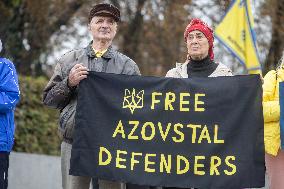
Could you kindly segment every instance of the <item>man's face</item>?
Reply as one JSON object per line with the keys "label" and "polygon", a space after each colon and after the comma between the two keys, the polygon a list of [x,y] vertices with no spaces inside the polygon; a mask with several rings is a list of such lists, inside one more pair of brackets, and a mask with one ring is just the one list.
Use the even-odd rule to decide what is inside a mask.
{"label": "man's face", "polygon": [[191,59],[196,60],[201,60],[208,56],[209,46],[208,40],[207,39],[203,33],[197,30],[194,30],[188,34],[187,41],[187,45],[188,53]]}
{"label": "man's face", "polygon": [[113,18],[112,17],[102,16],[94,16],[89,24],[89,29],[92,35],[94,40],[103,40],[112,41],[117,31],[117,24]]}

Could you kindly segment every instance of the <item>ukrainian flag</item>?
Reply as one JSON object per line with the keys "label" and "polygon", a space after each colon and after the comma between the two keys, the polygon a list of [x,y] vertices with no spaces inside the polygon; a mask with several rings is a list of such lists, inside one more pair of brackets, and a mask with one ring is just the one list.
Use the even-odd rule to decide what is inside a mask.
{"label": "ukrainian flag", "polygon": [[215,33],[215,37],[245,66],[250,74],[261,74],[261,66],[259,60],[256,43],[255,32],[254,34],[253,27],[254,23],[251,11],[250,0],[234,0],[231,4],[229,9],[224,17],[220,23],[216,28]]}

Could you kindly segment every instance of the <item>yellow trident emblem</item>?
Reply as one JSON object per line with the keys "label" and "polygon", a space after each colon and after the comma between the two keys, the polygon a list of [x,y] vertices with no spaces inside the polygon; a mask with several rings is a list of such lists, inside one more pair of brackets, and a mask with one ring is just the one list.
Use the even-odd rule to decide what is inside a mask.
{"label": "yellow trident emblem", "polygon": [[133,114],[134,110],[137,108],[143,108],[143,102],[144,94],[144,90],[139,91],[136,95],[136,93],[134,87],[132,91],[132,93],[129,89],[125,89],[125,92],[123,104],[123,108],[129,108],[132,114]]}

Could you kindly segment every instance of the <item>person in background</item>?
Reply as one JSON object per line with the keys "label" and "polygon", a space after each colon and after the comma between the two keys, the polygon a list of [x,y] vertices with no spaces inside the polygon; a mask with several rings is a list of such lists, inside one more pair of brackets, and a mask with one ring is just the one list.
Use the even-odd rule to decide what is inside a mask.
{"label": "person in background", "polygon": [[263,102],[264,124],[264,134],[265,152],[266,152],[265,156],[265,160],[269,181],[269,189],[280,189],[284,188],[284,151],[280,149],[280,116],[279,93],[279,82],[284,82],[284,51],[281,59],[280,63],[276,70],[272,70],[267,73],[264,78],[263,89]]}
{"label": "person in background", "polygon": [[[15,129],[14,118],[14,111],[17,104],[20,98],[20,92],[18,82],[18,78],[15,67],[11,61],[5,58],[0,57],[0,189],[8,189],[8,177],[9,159],[9,155],[12,149],[14,142],[14,133]],[[2,43],[0,38],[0,54],[2,50]]]}

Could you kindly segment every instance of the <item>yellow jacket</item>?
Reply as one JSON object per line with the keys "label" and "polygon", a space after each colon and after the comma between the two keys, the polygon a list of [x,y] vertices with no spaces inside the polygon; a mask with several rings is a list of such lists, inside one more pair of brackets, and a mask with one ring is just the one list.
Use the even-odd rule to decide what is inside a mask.
{"label": "yellow jacket", "polygon": [[277,71],[273,70],[267,73],[264,78],[263,91],[263,103],[264,125],[264,137],[265,149],[266,153],[276,156],[280,147],[280,121],[279,123],[280,117],[279,94],[279,82],[284,81],[284,69],[280,67]]}

